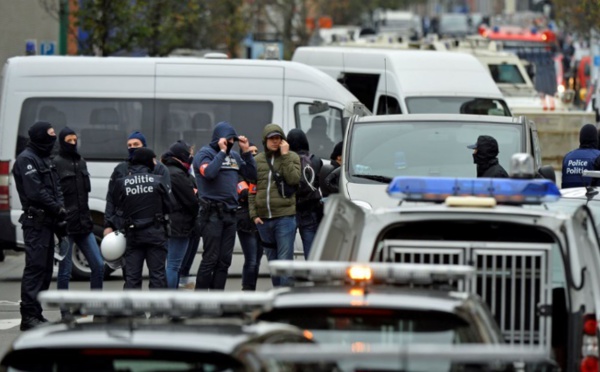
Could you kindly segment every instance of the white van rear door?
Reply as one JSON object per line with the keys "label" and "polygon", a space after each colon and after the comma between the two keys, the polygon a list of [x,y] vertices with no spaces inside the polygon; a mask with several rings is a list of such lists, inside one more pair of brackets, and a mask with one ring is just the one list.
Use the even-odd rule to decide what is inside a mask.
{"label": "white van rear door", "polygon": [[362,226],[364,226],[366,214],[362,209],[347,199],[338,194],[335,194],[328,197],[325,203],[325,213],[313,242],[309,259],[315,261],[353,261],[356,256],[360,238],[362,234]]}

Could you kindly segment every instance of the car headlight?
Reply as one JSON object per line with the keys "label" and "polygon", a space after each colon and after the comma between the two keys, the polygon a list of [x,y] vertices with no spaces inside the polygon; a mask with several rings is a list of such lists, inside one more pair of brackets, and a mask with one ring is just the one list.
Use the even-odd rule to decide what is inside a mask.
{"label": "car headlight", "polygon": [[367,211],[372,211],[373,208],[372,207],[368,202],[359,200],[352,200],[353,203]]}

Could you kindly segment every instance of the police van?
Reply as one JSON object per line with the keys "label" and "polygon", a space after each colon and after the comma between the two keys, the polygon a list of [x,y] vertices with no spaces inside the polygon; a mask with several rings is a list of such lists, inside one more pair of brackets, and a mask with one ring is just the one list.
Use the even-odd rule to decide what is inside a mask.
{"label": "police van", "polygon": [[325,216],[315,238],[309,259],[320,261],[376,261],[424,264],[474,265],[477,273],[467,286],[467,290],[479,294],[489,306],[507,342],[511,344],[540,346],[566,371],[579,370],[580,366],[598,365],[598,331],[597,320],[600,313],[600,244],[594,217],[584,202],[570,209],[552,208],[551,204],[561,204],[560,193],[555,184],[548,180],[478,179],[410,177],[398,177],[389,184],[387,193],[403,201],[401,206],[384,210],[366,211],[341,196],[330,197],[326,205]]}
{"label": "police van", "polygon": [[[333,79],[315,68],[289,61],[200,58],[58,57],[33,56],[11,58],[4,65],[0,85],[0,243],[2,249],[23,247],[23,237],[18,219],[21,213],[21,206],[10,171],[15,158],[24,148],[28,140],[27,129],[37,120],[49,121],[58,131],[67,125],[79,135],[79,151],[87,161],[91,182],[90,206],[97,236],[102,236],[103,215],[109,178],[116,164],[127,157],[126,137],[134,130],[140,130],[147,138],[148,145],[158,156],[179,139],[183,139],[197,150],[211,141],[213,126],[222,121],[229,121],[240,135],[245,135],[262,150],[262,128],[269,123],[279,123],[286,133],[293,128],[300,128],[308,133],[316,116],[320,127],[313,130],[315,136],[328,139],[334,144],[342,139],[344,117],[360,106],[357,99]],[[74,249],[74,275],[89,273],[84,257]],[[328,158],[332,149],[326,149],[317,155]]]}

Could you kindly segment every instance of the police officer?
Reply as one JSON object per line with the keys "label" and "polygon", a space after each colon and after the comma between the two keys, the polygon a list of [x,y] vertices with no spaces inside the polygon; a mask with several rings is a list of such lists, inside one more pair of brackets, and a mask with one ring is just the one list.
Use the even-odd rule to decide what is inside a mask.
{"label": "police officer", "polygon": [[[65,127],[59,132],[59,153],[54,159],[60,180],[66,208],[68,212],[67,217],[68,249],[66,255],[60,263],[57,278],[57,289],[68,289],[71,275],[72,263],[72,249],[73,243],[77,245],[86,258],[91,270],[90,283],[90,288],[96,290],[103,288],[104,263],[95,237],[93,233],[93,223],[88,203],[88,195],[91,190],[91,186],[86,162],[77,151],[77,135],[71,128]],[[61,318],[69,319],[73,317],[68,310],[61,309]]]}
{"label": "police officer", "polygon": [[54,249],[54,234],[59,223],[66,228],[65,218],[67,214],[64,205],[58,174],[49,156],[53,148],[57,136],[49,122],[38,121],[28,131],[29,141],[24,151],[18,155],[12,170],[23,211],[19,221],[22,225],[25,244],[25,265],[21,285],[21,300],[20,309],[22,320],[19,328],[24,331],[47,321],[42,314],[42,308],[37,298],[39,292],[48,289],[52,278]]}
{"label": "police officer", "polygon": [[[252,154],[249,150],[249,143],[247,138],[243,136],[238,136],[233,127],[227,122],[220,122],[215,126],[210,144],[201,148],[195,156],[193,162],[200,200],[200,208],[204,227],[200,231],[204,244],[204,250],[201,263],[197,274],[196,289],[215,289],[224,290],[227,278],[228,269],[231,264],[237,226],[236,213],[238,206],[237,184],[239,175],[247,179],[256,179],[256,164]],[[242,155],[231,150],[237,139]]]}
{"label": "police officer", "polygon": [[[117,180],[127,175],[131,160],[134,153],[137,149],[147,147],[146,137],[140,131],[135,131],[130,134],[127,141],[128,155],[128,159],[118,164],[114,169],[109,182],[106,199],[106,203],[104,219],[104,236],[114,231],[122,228],[122,219],[120,216],[121,212],[116,209],[112,197],[114,193],[114,185]],[[171,185],[169,172],[163,164],[157,163],[152,173],[162,176],[162,180],[170,192]]]}
{"label": "police officer", "polygon": [[490,178],[509,178],[508,174],[504,168],[499,163],[497,156],[499,152],[498,143],[494,137],[487,135],[480,135],[475,144],[466,147],[473,150],[473,161],[477,166],[477,177]]}
{"label": "police officer", "polygon": [[149,288],[167,288],[165,265],[167,254],[167,244],[169,225],[169,215],[171,208],[171,202],[169,192],[162,176],[153,174],[156,164],[155,154],[152,150],[145,148],[139,148],[133,153],[128,170],[128,175],[116,181],[113,196],[115,208],[123,213],[123,224],[126,236],[127,246],[124,256],[125,266],[125,289],[141,289],[142,283],[142,270],[145,259],[149,272],[150,279]]}
{"label": "police officer", "polygon": [[580,145],[578,149],[573,150],[566,154],[563,159],[562,172],[562,188],[580,187],[590,185],[590,178],[582,176],[583,170],[595,170],[595,160],[600,156],[600,150],[598,150],[598,132],[594,124],[585,124],[580,130]]}

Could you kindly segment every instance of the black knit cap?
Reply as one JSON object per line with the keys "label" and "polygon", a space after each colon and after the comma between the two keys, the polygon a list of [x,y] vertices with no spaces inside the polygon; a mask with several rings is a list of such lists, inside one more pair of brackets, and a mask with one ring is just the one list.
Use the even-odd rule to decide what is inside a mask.
{"label": "black knit cap", "polygon": [[598,148],[598,132],[594,124],[585,124],[580,130],[580,147]]}
{"label": "black knit cap", "polygon": [[173,156],[174,157],[185,163],[188,163],[191,152],[190,151],[190,147],[186,142],[182,140],[178,140],[177,142],[173,143],[169,149],[169,151]]}
{"label": "black knit cap", "polygon": [[136,165],[143,165],[147,167],[152,171],[154,170],[154,159],[156,156],[154,152],[150,149],[144,147],[140,148],[137,148],[133,155],[131,160],[131,164]]}

